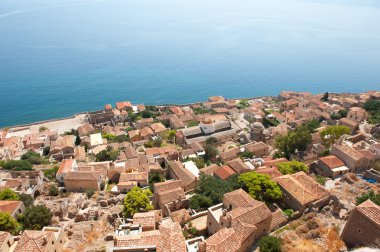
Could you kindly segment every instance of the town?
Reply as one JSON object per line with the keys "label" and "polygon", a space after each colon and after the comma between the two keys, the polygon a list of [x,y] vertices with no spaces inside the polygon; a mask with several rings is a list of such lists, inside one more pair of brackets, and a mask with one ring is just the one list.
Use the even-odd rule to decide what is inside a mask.
{"label": "town", "polygon": [[314,94],[307,92],[283,91],[277,96],[240,99],[227,99],[221,96],[209,97],[207,101],[183,105],[169,105],[151,106],[123,101],[105,105],[102,110],[78,114],[72,117],[0,129],[0,251],[21,251],[66,252],[70,251],[149,252],[234,252],[257,251],[263,252],[318,251],[352,251],[362,248],[380,250],[380,91],[370,91],[356,94],[346,93],[330,93]]}

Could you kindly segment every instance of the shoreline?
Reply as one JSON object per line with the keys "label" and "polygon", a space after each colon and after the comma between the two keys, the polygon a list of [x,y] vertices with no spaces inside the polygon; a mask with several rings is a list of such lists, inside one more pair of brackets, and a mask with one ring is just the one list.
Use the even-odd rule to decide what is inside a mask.
{"label": "shoreline", "polygon": [[[22,128],[26,128],[39,125],[41,126],[44,124],[55,123],[61,121],[71,120],[81,116],[84,116],[90,113],[98,111],[104,111],[102,110],[95,110],[91,111],[84,111],[73,114],[73,115],[60,118],[54,118],[38,121],[27,123],[15,125],[4,126],[0,126],[0,130],[9,129],[13,129],[14,131],[12,132],[20,131],[24,129]],[[182,104],[178,103],[168,103],[155,105],[145,104],[147,106],[154,106],[162,108],[164,108],[172,106],[189,106],[202,103],[207,101],[198,101],[196,102],[186,103]],[[263,96],[259,96],[244,98],[245,97],[235,98],[226,98],[226,100],[239,100],[243,99],[250,100],[266,98],[272,98],[277,97],[281,94],[280,93],[276,96],[270,95]],[[334,95],[341,94],[358,94],[360,93],[356,93],[342,92],[344,93],[329,92],[329,93]],[[297,92],[309,92],[307,91],[294,91]],[[372,90],[369,90],[365,92],[368,92]]]}

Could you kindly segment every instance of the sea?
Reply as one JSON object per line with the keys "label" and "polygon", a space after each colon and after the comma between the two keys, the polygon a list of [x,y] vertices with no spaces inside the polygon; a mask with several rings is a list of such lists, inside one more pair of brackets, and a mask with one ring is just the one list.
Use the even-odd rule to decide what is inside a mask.
{"label": "sea", "polygon": [[314,93],[329,92],[357,92],[380,89],[380,0],[374,0],[45,0],[0,0],[0,127],[69,116],[78,112],[102,109],[104,104],[127,100],[137,103],[151,104],[184,103],[206,100],[208,96],[221,95],[230,98],[276,95],[282,90],[309,91]]}

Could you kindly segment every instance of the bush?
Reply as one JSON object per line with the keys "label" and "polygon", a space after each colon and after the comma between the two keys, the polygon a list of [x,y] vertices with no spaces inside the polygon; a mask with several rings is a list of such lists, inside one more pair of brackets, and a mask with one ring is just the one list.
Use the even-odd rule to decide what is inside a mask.
{"label": "bush", "polygon": [[208,145],[213,144],[218,142],[218,140],[214,137],[208,137],[206,140],[206,144]]}
{"label": "bush", "polygon": [[373,190],[371,190],[367,193],[365,193],[360,196],[356,198],[356,204],[358,205],[368,200],[369,199],[376,204],[380,206],[380,194],[376,194]]}
{"label": "bush", "polygon": [[44,156],[48,156],[50,153],[50,146],[45,146],[43,149],[43,154]]}
{"label": "bush", "polygon": [[15,235],[20,231],[21,227],[20,225],[10,214],[6,213],[0,212],[0,230],[3,231],[9,232],[13,235]]}
{"label": "bush", "polygon": [[51,180],[55,179],[56,174],[59,168],[58,166],[55,166],[51,168],[43,171],[45,177]]}
{"label": "bush", "polygon": [[108,161],[115,161],[119,155],[119,150],[114,150],[110,147],[106,147],[108,148],[105,150],[100,151],[95,157],[97,162]]}
{"label": "bush", "polygon": [[33,203],[33,199],[30,195],[26,194],[23,194],[19,195],[20,200],[21,200],[26,208],[32,205]]}
{"label": "bush", "polygon": [[40,230],[45,226],[49,225],[53,215],[47,207],[43,205],[39,205],[37,206],[32,206],[26,209],[24,213],[18,216],[18,219],[23,226],[24,229],[36,230]]}
{"label": "bush", "polygon": [[165,176],[160,173],[154,172],[149,175],[149,186],[151,191],[153,192],[154,190],[154,184],[157,183],[164,182],[165,180]]}
{"label": "bush", "polygon": [[49,191],[48,195],[51,196],[58,196],[59,192],[58,188],[54,185],[51,185],[49,189]]}
{"label": "bush", "polygon": [[327,180],[325,177],[318,175],[317,174],[315,178],[318,183],[324,186]]}
{"label": "bush", "polygon": [[19,195],[12,190],[8,188],[6,188],[0,191],[0,200],[16,201],[20,200],[20,199]]}
{"label": "bush", "polygon": [[89,199],[94,195],[95,191],[92,189],[88,189],[87,191],[86,189],[86,194],[88,199]]}
{"label": "bush", "polygon": [[33,151],[28,151],[28,152],[24,154],[21,156],[21,160],[25,160],[30,162],[32,164],[41,164],[48,163],[48,161],[46,160],[37,153]]}
{"label": "bush", "polygon": [[292,209],[287,209],[283,210],[283,213],[289,218],[293,217],[294,213],[294,210]]}
{"label": "bush", "polygon": [[8,160],[10,161],[6,161],[3,165],[3,168],[7,170],[21,171],[24,170],[32,170],[32,165],[29,161],[23,160]]}
{"label": "bush", "polygon": [[309,168],[304,163],[300,162],[293,160],[295,161],[283,162],[277,164],[280,172],[284,175],[289,174],[293,174],[301,171],[308,172]]}
{"label": "bush", "polygon": [[279,238],[271,236],[264,236],[264,237],[260,239],[259,244],[260,252],[281,252],[281,242]]}
{"label": "bush", "polygon": [[43,132],[49,129],[45,126],[40,126],[39,128],[39,132]]}
{"label": "bush", "polygon": [[195,194],[194,196],[190,198],[190,207],[193,209],[198,210],[203,208],[207,208],[213,205],[213,203],[211,199],[210,198],[200,194]]}

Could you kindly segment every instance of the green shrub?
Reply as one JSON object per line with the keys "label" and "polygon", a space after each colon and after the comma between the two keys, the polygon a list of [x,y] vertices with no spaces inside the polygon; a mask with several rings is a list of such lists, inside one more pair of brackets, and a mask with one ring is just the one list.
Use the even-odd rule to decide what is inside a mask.
{"label": "green shrub", "polygon": [[58,196],[59,192],[58,188],[54,185],[51,185],[49,189],[49,196]]}
{"label": "green shrub", "polygon": [[260,239],[259,244],[260,252],[281,252],[281,242],[279,238],[272,236],[265,236]]}
{"label": "green shrub", "polygon": [[86,189],[86,194],[89,200],[94,194],[96,192],[92,189],[88,189],[87,191]]}

